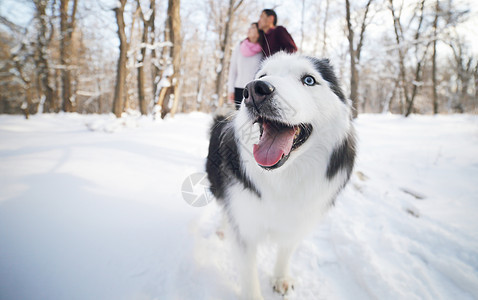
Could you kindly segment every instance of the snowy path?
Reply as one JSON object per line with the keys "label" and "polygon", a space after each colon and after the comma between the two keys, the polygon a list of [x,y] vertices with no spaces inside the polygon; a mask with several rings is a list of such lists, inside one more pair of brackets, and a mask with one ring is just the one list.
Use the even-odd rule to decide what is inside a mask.
{"label": "snowy path", "polygon": [[[228,241],[220,241],[214,233],[221,217],[214,203],[200,209],[191,207],[181,197],[181,184],[188,175],[203,171],[208,142],[209,116],[202,114],[180,115],[173,119],[155,122],[145,119],[115,120],[108,116],[82,116],[73,114],[33,116],[28,122],[17,116],[0,116],[0,299],[238,299],[237,275]],[[478,299],[478,116],[413,116],[407,120],[399,116],[363,115],[356,121],[359,137],[359,158],[352,180],[327,217],[301,245],[292,260],[292,272],[296,279],[296,299]],[[280,299],[271,293],[268,276],[272,272],[274,248],[266,245],[259,252],[261,286],[266,299]]]}

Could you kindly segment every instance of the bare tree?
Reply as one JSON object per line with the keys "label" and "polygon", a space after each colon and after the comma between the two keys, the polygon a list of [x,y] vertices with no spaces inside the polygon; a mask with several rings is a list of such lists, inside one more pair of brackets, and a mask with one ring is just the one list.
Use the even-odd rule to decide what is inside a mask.
{"label": "bare tree", "polygon": [[[198,81],[197,82],[196,91],[197,95],[196,99],[196,103],[198,103],[198,108],[203,112],[206,108],[206,101],[204,101],[203,94],[206,83],[205,77],[200,75],[203,73],[204,64],[206,63],[205,54],[203,53],[202,52],[198,63],[197,74]],[[205,48],[207,34],[210,23],[211,18],[208,18],[208,21],[205,26],[203,42],[204,46],[201,48]]]}
{"label": "bare tree", "polygon": [[126,76],[126,68],[128,45],[125,29],[124,13],[125,7],[127,0],[118,0],[118,6],[114,8],[114,10],[118,27],[118,34],[120,41],[120,47],[119,45],[120,52],[117,67],[117,71],[115,88],[113,104],[113,112],[119,119],[124,109],[125,100],[126,96],[125,92]]}
{"label": "bare tree", "polygon": [[[94,18],[87,23],[77,22],[77,33],[74,37],[74,61],[75,68],[72,73],[76,75],[74,94],[75,98],[76,111],[80,113],[108,113],[112,111],[113,98],[114,93],[118,58],[111,55],[113,49],[111,46],[107,47],[110,42],[110,35],[105,35],[103,31],[97,30],[97,28],[103,28],[109,25],[115,15],[111,14],[111,19]],[[92,6],[87,8],[88,10],[82,11],[86,6],[79,6],[79,13],[88,13],[93,14],[98,12],[98,7],[101,11],[101,15],[111,13],[111,8],[106,8]],[[82,39],[77,41],[77,37]]]}
{"label": "bare tree", "polygon": [[478,60],[475,65],[474,72],[473,70],[474,84],[475,92],[474,96],[473,111],[474,112],[476,113],[478,108]]}
{"label": "bare tree", "polygon": [[43,106],[43,112],[50,112],[52,107],[56,101],[54,90],[50,83],[50,68],[48,54],[48,48],[53,35],[51,29],[48,37],[48,25],[47,23],[48,17],[46,13],[47,1],[39,0],[34,0],[35,8],[35,18],[38,23],[38,30],[35,51],[34,58],[37,69],[37,78],[38,82],[37,85],[40,90],[40,94],[43,94],[45,98]]}
{"label": "bare tree", "polygon": [[142,9],[140,4],[140,0],[136,0],[139,13],[140,17],[143,26],[141,39],[140,52],[137,62],[137,70],[138,98],[140,111],[142,115],[148,114],[148,104],[146,100],[145,91],[145,83],[144,60],[145,60],[147,44],[149,43],[149,33],[150,28],[153,29],[154,18],[150,18],[153,16],[155,9],[155,0],[150,0],[150,4],[148,13],[149,14],[145,15]]}
{"label": "bare tree", "polygon": [[415,47],[416,61],[416,65],[414,69],[414,78],[411,85],[413,85],[411,95],[409,91],[407,79],[407,72],[405,64],[405,60],[404,47],[406,46],[404,42],[405,38],[400,19],[401,15],[397,13],[393,4],[393,0],[389,0],[390,5],[389,7],[393,17],[395,37],[399,58],[400,78],[401,78],[400,82],[406,106],[404,113],[405,116],[409,116],[413,111],[414,101],[418,91],[418,87],[421,85],[422,77],[422,68],[426,57],[430,42],[425,43],[425,48],[421,54],[419,48],[423,43],[420,42],[421,36],[424,30],[423,25],[425,5],[425,0],[421,0],[418,4],[418,23],[416,31],[415,29],[414,39],[412,43]]}
{"label": "bare tree", "polygon": [[[161,90],[159,95],[158,104],[161,108],[161,118],[164,118],[169,112],[174,117],[179,101],[179,85],[181,49],[181,30],[180,7],[180,0],[169,0],[168,5],[168,10],[166,22],[165,39],[166,42],[170,42],[172,46],[164,49],[163,58],[165,61],[170,63],[163,72],[162,79],[167,79],[168,84],[161,86]],[[172,98],[173,101],[172,108],[168,107]]]}
{"label": "bare tree", "polygon": [[330,0],[326,0],[326,6],[324,15],[323,26],[323,43],[322,52],[322,56],[325,56],[327,52],[326,53],[327,39],[327,35],[326,31],[327,27],[327,23],[329,15],[329,10]]}
{"label": "bare tree", "polygon": [[419,88],[422,84],[422,70],[427,54],[429,48],[430,42],[425,42],[425,49],[421,52],[424,54],[420,55],[420,50],[419,43],[422,35],[424,19],[425,4],[425,0],[422,0],[419,6],[419,21],[417,29],[414,38],[415,50],[417,62],[415,70],[415,73],[412,90],[412,93],[410,97],[405,116],[409,116],[413,110],[414,101],[416,97]]}
{"label": "bare tree", "polygon": [[301,27],[300,25],[301,39],[299,49],[300,52],[303,51],[304,38],[305,38],[304,30],[305,16],[306,5],[305,4],[305,0],[302,0],[301,18]]}
{"label": "bare tree", "polygon": [[451,108],[456,112],[463,113],[465,109],[469,104],[470,97],[469,92],[470,84],[474,76],[475,71],[476,67],[475,57],[471,54],[468,53],[467,49],[466,49],[468,45],[458,36],[450,41],[449,45],[452,49],[457,79],[456,82],[456,92],[457,96]]}
{"label": "bare tree", "polygon": [[226,70],[225,66],[229,63],[230,56],[231,40],[231,31],[234,21],[235,14],[238,9],[242,4],[244,0],[229,0],[229,3],[226,18],[224,30],[223,32],[220,32],[220,39],[219,50],[221,54],[219,65],[219,69],[217,73],[216,86],[215,93],[218,98],[218,107],[222,106],[224,102],[224,91],[226,79]]}
{"label": "bare tree", "polygon": [[71,112],[75,110],[72,98],[71,74],[72,44],[72,36],[75,29],[75,22],[78,0],[73,0],[71,15],[68,14],[69,8],[70,0],[61,0],[60,3],[60,62],[62,66],[61,72],[62,90],[62,110],[66,112]]}
{"label": "bare tree", "polygon": [[437,88],[438,90],[437,75],[437,34],[438,18],[440,10],[439,1],[440,0],[437,0],[436,3],[435,10],[435,14],[433,24],[433,39],[432,66],[432,91],[433,113],[436,114],[438,113],[438,93]]}
{"label": "bare tree", "polygon": [[[408,97],[408,87],[406,83],[406,70],[404,61],[405,57],[404,51],[402,47],[402,43],[401,39],[403,34],[403,32],[400,21],[400,15],[397,15],[395,8],[393,4],[393,0],[389,0],[390,2],[390,8],[392,15],[393,19],[395,36],[396,40],[398,56],[398,60],[400,72],[400,84],[403,90],[403,94],[405,94],[405,97]],[[403,114],[403,107],[401,107],[402,112]],[[409,101],[407,98],[406,102],[408,103]]]}
{"label": "bare tree", "polygon": [[363,17],[360,24],[360,31],[358,44],[356,46],[354,41],[355,35],[352,24],[351,19],[351,15],[350,4],[349,0],[346,0],[345,3],[346,12],[347,32],[348,32],[347,37],[349,43],[350,63],[350,70],[351,74],[350,81],[350,99],[352,100],[353,108],[353,113],[354,119],[358,114],[358,98],[359,76],[358,72],[357,67],[360,63],[360,59],[367,25],[367,18],[369,11],[370,6],[373,0],[368,0],[365,7]]}

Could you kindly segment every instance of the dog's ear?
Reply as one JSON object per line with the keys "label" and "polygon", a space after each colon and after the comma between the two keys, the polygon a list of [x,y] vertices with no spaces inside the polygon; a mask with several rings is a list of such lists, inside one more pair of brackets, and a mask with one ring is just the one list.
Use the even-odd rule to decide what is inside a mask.
{"label": "dog's ear", "polygon": [[324,63],[330,66],[330,62],[329,58],[325,58],[321,59]]}
{"label": "dog's ear", "polygon": [[333,68],[328,58],[319,59],[314,57],[307,57],[313,64],[315,69],[319,72],[324,80],[328,82],[330,87],[332,90],[342,102],[347,103],[338,81]]}
{"label": "dog's ear", "polygon": [[322,64],[327,65],[331,66],[330,65],[330,59],[328,58],[321,58],[310,56],[304,56],[313,63],[314,63],[314,65],[319,62],[322,62]]}

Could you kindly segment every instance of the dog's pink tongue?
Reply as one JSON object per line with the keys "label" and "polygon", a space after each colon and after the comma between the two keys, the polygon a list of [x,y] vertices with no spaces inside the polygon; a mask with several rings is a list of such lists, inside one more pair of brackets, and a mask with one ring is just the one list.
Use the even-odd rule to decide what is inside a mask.
{"label": "dog's pink tongue", "polygon": [[254,145],[253,154],[256,161],[259,165],[267,167],[273,166],[279,162],[283,155],[288,155],[292,148],[295,131],[294,128],[288,127],[278,128],[268,123],[264,122],[263,127],[263,133],[259,143]]}

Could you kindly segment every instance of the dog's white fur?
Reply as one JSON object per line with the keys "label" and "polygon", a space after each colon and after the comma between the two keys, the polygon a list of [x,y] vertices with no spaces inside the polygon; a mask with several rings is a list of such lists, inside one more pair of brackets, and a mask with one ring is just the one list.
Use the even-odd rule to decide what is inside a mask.
{"label": "dog's white fur", "polygon": [[[258,143],[258,139],[251,139],[251,133],[243,134],[251,127],[253,122],[243,102],[232,124],[235,130],[243,172],[260,191],[261,197],[246,188],[239,182],[232,182],[227,189],[228,204],[226,213],[238,237],[239,266],[241,266],[242,290],[243,299],[262,299],[256,265],[256,247],[267,239],[278,244],[278,254],[273,281],[276,291],[284,295],[290,291],[292,284],[289,272],[289,262],[293,252],[304,237],[317,223],[331,205],[332,201],[348,179],[347,170],[341,170],[331,179],[327,178],[326,174],[332,152],[353,130],[350,118],[350,104],[341,101],[311,62],[307,59],[298,55],[278,54],[267,60],[257,74],[255,79],[267,81],[275,87],[274,105],[279,110],[283,122],[291,124],[310,123],[314,128],[307,141],[297,149],[292,151],[289,158],[282,167],[272,170],[266,170],[259,166],[252,155],[253,144]],[[312,86],[305,86],[300,79],[305,74],[312,75],[319,84]],[[252,131],[258,132],[257,123]]]}

